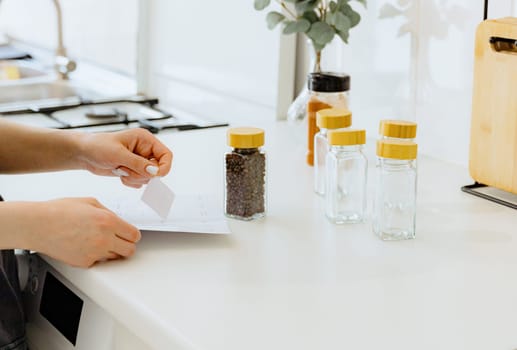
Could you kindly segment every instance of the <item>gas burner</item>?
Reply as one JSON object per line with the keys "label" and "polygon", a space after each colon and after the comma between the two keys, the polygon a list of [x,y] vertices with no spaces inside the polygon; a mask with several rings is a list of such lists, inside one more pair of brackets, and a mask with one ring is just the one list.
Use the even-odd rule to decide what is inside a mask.
{"label": "gas burner", "polygon": [[41,108],[37,110],[26,110],[22,112],[14,112],[0,113],[0,117],[6,118],[12,121],[28,125],[60,129],[83,129],[89,131],[112,131],[134,127],[142,127],[154,133],[167,129],[174,129],[182,131],[229,126],[227,123],[202,122],[198,120],[194,121],[183,118],[179,118],[157,107],[158,99],[153,98],[149,99],[138,96],[129,99],[98,101],[83,101],[77,105],[46,108]]}

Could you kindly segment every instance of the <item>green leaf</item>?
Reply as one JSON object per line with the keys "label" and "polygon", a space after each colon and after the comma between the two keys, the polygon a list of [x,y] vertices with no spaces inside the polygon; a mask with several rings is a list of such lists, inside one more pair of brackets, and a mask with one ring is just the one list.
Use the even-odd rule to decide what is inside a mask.
{"label": "green leaf", "polygon": [[352,27],[352,23],[350,19],[341,12],[337,12],[333,17],[334,22],[333,24],[336,29],[338,32],[347,31]]}
{"label": "green leaf", "polygon": [[354,27],[358,25],[361,19],[361,17],[358,13],[353,10],[346,15],[349,19],[351,23],[351,27]]}
{"label": "green leaf", "polygon": [[338,6],[339,10],[340,10],[345,7],[350,7],[348,3],[351,0],[338,0]]}
{"label": "green leaf", "polygon": [[367,0],[357,0],[358,2],[362,4],[366,9],[367,7]]}
{"label": "green leaf", "polygon": [[351,23],[351,27],[354,27],[360,22],[361,18],[359,14],[349,5],[345,3],[341,3],[340,5],[339,3],[339,11],[345,15],[347,17],[348,17]]}
{"label": "green leaf", "polygon": [[315,22],[319,21],[319,17],[317,15],[314,11],[308,11],[303,14],[302,17],[306,19],[311,23],[315,23]]}
{"label": "green leaf", "polygon": [[303,0],[295,3],[295,7],[296,11],[298,14],[302,14],[308,11],[313,11],[317,6],[320,0]]}
{"label": "green leaf", "polygon": [[315,41],[311,39],[313,47],[316,52],[321,52],[324,48],[326,45],[327,44],[323,45],[322,45],[318,43],[314,42]]}
{"label": "green leaf", "polygon": [[334,29],[331,26],[324,22],[319,21],[311,25],[310,29],[307,34],[314,42],[323,46],[327,44],[332,40],[335,33]]}
{"label": "green leaf", "polygon": [[281,22],[285,19],[285,16],[282,14],[278,12],[274,11],[270,12],[269,12],[266,17],[267,25],[268,29],[272,30],[273,29]]}
{"label": "green leaf", "polygon": [[255,10],[259,10],[259,11],[264,9],[271,4],[270,3],[271,0],[254,0],[254,6]]}
{"label": "green leaf", "polygon": [[296,21],[286,21],[286,25],[284,28],[283,33],[286,34],[290,34],[298,32],[306,32],[311,27],[311,23],[307,20],[303,18]]}
{"label": "green leaf", "polygon": [[326,23],[332,26],[334,26],[335,22],[335,13],[329,12],[331,13],[327,13],[325,20]]}
{"label": "green leaf", "polygon": [[349,34],[349,30],[344,30],[346,31],[338,31],[337,34],[345,44],[348,44]]}
{"label": "green leaf", "polygon": [[332,13],[336,12],[338,9],[338,5],[335,1],[331,1],[329,4],[329,8]]}

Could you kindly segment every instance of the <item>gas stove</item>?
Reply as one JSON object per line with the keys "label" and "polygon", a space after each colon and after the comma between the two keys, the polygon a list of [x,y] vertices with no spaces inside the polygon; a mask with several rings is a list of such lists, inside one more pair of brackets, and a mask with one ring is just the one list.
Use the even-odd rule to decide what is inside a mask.
{"label": "gas stove", "polygon": [[4,118],[15,122],[33,126],[61,129],[81,129],[87,131],[112,131],[134,127],[144,128],[154,133],[167,129],[173,129],[181,131],[228,126],[229,123],[209,121],[198,118],[174,115],[158,107],[158,99],[138,96],[133,98],[92,102],[84,101],[75,105],[70,105],[58,107],[41,108],[34,110],[29,109],[22,111],[0,113],[0,118]]}

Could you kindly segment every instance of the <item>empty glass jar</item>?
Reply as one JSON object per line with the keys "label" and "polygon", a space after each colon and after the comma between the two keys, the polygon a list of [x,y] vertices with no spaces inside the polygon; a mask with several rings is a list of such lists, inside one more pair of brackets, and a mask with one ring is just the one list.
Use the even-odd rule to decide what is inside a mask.
{"label": "empty glass jar", "polygon": [[326,215],[330,221],[337,224],[362,222],[365,218],[366,206],[367,159],[363,152],[363,146],[366,141],[366,135],[365,130],[339,129],[330,131],[328,135],[330,150],[327,155],[326,174]]}
{"label": "empty glass jar", "polygon": [[331,130],[350,127],[352,122],[352,114],[348,109],[336,108],[332,109],[325,109],[321,110],[316,113],[317,121],[317,125],[320,130],[315,136],[314,155],[315,162],[314,167],[314,180],[315,192],[320,195],[325,195],[325,186],[326,158],[329,148],[327,137],[328,130]]}
{"label": "empty glass jar", "polygon": [[409,141],[379,140],[377,144],[376,187],[373,210],[373,227],[374,233],[384,240],[402,240],[415,238],[416,214],[417,170],[416,164],[417,152],[417,144]]}

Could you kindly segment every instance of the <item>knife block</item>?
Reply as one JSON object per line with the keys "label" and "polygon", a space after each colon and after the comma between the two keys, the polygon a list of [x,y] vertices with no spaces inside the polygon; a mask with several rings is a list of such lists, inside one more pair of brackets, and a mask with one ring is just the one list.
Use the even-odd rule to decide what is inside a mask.
{"label": "knife block", "polygon": [[484,21],[477,28],[475,47],[474,75],[469,166],[470,175],[476,182],[506,191],[517,194],[517,28],[517,18],[508,18]]}

